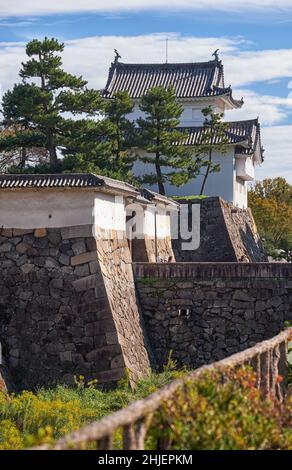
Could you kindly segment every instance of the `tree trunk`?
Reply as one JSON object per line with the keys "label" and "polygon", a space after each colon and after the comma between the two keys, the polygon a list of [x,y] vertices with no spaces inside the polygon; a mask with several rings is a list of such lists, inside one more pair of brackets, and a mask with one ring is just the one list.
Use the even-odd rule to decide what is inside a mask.
{"label": "tree trunk", "polygon": [[204,177],[200,192],[200,196],[202,196],[204,192],[205,187],[210,171],[212,160],[212,151],[209,151],[208,163],[205,175],[204,176]]}
{"label": "tree trunk", "polygon": [[156,171],[159,194],[164,195],[165,195],[165,190],[162,178],[162,174],[159,159],[159,153],[156,153],[155,164]]}
{"label": "tree trunk", "polygon": [[57,164],[58,162],[55,144],[54,142],[54,138],[50,130],[49,130],[47,134],[48,140],[48,146],[50,162],[50,169],[52,172],[56,172],[57,168]]}
{"label": "tree trunk", "polygon": [[[57,157],[56,148],[52,131],[50,128],[46,128],[47,142],[49,154],[50,166],[50,171],[52,172],[56,172],[57,170],[57,165],[58,161]],[[46,82],[45,77],[42,73],[40,77],[41,79],[41,86],[42,90],[46,90]],[[43,105],[45,114],[48,112],[48,106],[46,101],[44,101]],[[42,56],[40,52],[39,54],[39,58],[40,64],[42,60]]]}
{"label": "tree trunk", "polygon": [[19,167],[22,169],[24,169],[26,164],[27,155],[27,151],[25,147],[22,147],[21,150],[20,162]]}

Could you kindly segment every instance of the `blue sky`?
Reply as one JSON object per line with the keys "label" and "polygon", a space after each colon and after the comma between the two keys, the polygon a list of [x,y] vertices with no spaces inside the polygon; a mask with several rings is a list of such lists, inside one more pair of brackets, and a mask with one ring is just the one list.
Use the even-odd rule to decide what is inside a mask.
{"label": "blue sky", "polygon": [[210,60],[214,50],[218,47],[225,66],[226,85],[232,84],[235,97],[243,97],[246,103],[241,111],[228,112],[227,119],[245,119],[259,116],[262,124],[262,138],[266,151],[266,162],[257,172],[257,178],[283,176],[292,183],[292,0],[279,0],[275,8],[272,0],[176,0],[81,0],[53,0],[49,1],[27,0],[19,5],[19,0],[0,0],[0,84],[3,91],[11,87],[18,78],[17,74],[24,57],[24,44],[34,37],[54,36],[65,42],[64,65],[68,71],[83,75],[92,87],[101,88],[105,85],[108,68],[113,57],[113,48],[117,48],[125,62],[165,61],[165,38],[169,37],[169,61],[185,61]]}

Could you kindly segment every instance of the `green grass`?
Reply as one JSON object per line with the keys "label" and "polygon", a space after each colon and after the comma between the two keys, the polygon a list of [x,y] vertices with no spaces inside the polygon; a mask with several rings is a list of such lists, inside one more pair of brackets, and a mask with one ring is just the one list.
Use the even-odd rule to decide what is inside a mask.
{"label": "green grass", "polygon": [[208,196],[202,195],[192,195],[188,196],[172,196],[168,197],[171,199],[178,200],[185,200],[190,201],[198,199],[203,199],[208,198]]}

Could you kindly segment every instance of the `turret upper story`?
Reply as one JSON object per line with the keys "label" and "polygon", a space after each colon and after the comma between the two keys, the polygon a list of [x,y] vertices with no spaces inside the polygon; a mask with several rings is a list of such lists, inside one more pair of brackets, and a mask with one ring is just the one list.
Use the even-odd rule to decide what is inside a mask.
{"label": "turret upper story", "polygon": [[[189,130],[183,144],[194,148],[202,142],[202,137],[205,131],[202,110],[210,105],[217,112],[241,108],[244,103],[243,99],[234,99],[231,86],[226,87],[224,76],[224,67],[216,51],[214,55],[216,59],[206,62],[195,63],[131,64],[119,62],[120,56],[116,53],[115,61],[111,65],[106,86],[102,93],[105,98],[110,99],[119,91],[127,91],[134,102],[134,109],[129,118],[134,121],[143,115],[139,108],[140,99],[150,89],[161,85],[166,88],[173,87],[176,93],[176,97],[183,107],[180,123],[180,128]],[[263,150],[261,142],[260,124],[258,119],[247,120],[228,122],[227,134],[229,147],[225,155],[219,155],[215,157],[221,167],[220,176],[216,174],[216,184],[214,185],[215,176],[210,177],[206,195],[213,195],[213,189],[217,191],[216,195],[221,196],[240,207],[247,207],[247,182],[255,179],[255,166],[263,163]],[[194,185],[188,190],[194,194]],[[219,144],[216,135],[214,144]],[[174,194],[175,190],[169,190],[169,194]],[[226,187],[228,187],[228,195],[226,195]],[[183,192],[187,188],[182,188]]]}
{"label": "turret upper story", "polygon": [[104,96],[111,99],[117,91],[128,91],[130,96],[134,101],[135,107],[131,117],[133,120],[143,115],[139,109],[139,101],[144,94],[153,87],[162,86],[166,88],[171,87],[175,89],[177,98],[183,106],[183,112],[181,116],[181,126],[186,127],[203,125],[204,119],[201,110],[210,104],[218,112],[223,112],[228,109],[240,108],[243,104],[243,100],[238,100],[234,99],[231,87],[225,87],[224,76],[224,70],[222,62],[218,60],[214,60],[207,62],[198,63],[152,64],[130,64],[120,63],[117,59],[111,66],[106,86],[103,92]]}
{"label": "turret upper story", "polygon": [[[200,136],[203,131],[204,117],[201,110],[211,105],[216,112],[224,112],[228,110],[241,108],[244,103],[243,99],[234,99],[231,86],[225,87],[224,68],[216,50],[214,60],[206,62],[189,63],[135,64],[119,62],[120,56],[116,53],[116,57],[110,68],[107,82],[102,95],[110,100],[117,91],[127,91],[134,102],[134,109],[129,118],[135,120],[142,115],[139,106],[140,99],[150,89],[158,86],[171,87],[175,89],[177,98],[183,107],[180,126],[184,128],[189,128],[189,138],[186,144],[194,146],[199,143]],[[254,166],[263,162],[263,151],[260,136],[260,125],[258,119],[244,121],[230,122],[228,131],[229,145],[236,147],[235,154],[240,158],[252,157]]]}

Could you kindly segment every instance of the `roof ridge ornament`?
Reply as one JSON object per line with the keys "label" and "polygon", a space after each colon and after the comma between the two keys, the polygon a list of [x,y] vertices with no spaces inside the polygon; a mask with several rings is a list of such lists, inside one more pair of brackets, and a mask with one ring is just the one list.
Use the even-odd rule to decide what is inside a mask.
{"label": "roof ridge ornament", "polygon": [[117,64],[122,57],[121,56],[117,50],[118,49],[114,49],[115,56],[114,63]]}
{"label": "roof ridge ornament", "polygon": [[218,62],[220,61],[219,56],[219,50],[221,49],[216,49],[212,55],[213,56],[215,61]]}

